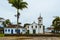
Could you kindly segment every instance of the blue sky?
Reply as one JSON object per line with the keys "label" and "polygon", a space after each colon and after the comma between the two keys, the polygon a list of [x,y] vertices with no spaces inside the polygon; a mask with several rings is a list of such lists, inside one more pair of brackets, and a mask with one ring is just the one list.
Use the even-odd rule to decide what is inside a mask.
{"label": "blue sky", "polygon": [[[37,24],[38,20],[37,18],[40,16],[40,12],[42,17],[43,17],[43,24],[47,27],[49,27],[51,25],[52,21],[54,18],[54,16],[60,16],[60,0],[23,0],[26,1],[28,4],[28,8],[21,11],[20,9],[20,14],[21,12],[20,20],[19,20],[22,24],[27,23],[31,23],[35,21]],[[12,21],[10,22],[16,23],[16,17],[14,16],[16,13],[16,9],[13,7],[11,7],[11,3],[10,5],[7,0],[0,0],[0,17],[2,17],[6,19],[10,19]]]}

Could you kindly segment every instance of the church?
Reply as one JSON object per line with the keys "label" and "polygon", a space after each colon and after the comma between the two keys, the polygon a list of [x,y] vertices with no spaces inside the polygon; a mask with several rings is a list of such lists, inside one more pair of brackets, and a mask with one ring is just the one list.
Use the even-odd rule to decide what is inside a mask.
{"label": "church", "polygon": [[45,29],[45,26],[43,24],[43,17],[42,19],[41,14],[38,18],[38,23],[34,22],[32,24],[28,24],[24,27],[27,29],[27,33],[30,34],[43,34]]}

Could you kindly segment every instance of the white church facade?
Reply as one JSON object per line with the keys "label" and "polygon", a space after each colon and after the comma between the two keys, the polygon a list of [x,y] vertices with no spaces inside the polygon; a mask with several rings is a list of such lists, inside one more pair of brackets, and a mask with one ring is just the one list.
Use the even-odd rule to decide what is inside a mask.
{"label": "white church facade", "polygon": [[43,17],[42,19],[41,14],[38,18],[38,23],[34,22],[31,24],[26,25],[25,29],[26,28],[27,29],[27,33],[32,34],[43,34],[44,32],[45,26],[44,28],[43,21]]}

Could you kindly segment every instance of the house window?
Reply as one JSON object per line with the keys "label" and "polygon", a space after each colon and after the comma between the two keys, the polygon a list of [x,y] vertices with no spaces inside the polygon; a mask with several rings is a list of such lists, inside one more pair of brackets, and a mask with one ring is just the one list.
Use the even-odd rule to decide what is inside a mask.
{"label": "house window", "polygon": [[10,29],[8,29],[8,32],[10,32]]}
{"label": "house window", "polygon": [[17,32],[17,30],[14,31]]}

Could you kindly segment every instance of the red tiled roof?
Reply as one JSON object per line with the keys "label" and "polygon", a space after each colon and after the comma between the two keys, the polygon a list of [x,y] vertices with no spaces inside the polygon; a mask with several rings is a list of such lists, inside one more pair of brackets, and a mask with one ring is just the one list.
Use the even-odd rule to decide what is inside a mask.
{"label": "red tiled roof", "polygon": [[[18,26],[16,25],[9,25],[6,27],[11,28],[16,28]],[[20,26],[18,27],[23,27],[21,26]]]}

